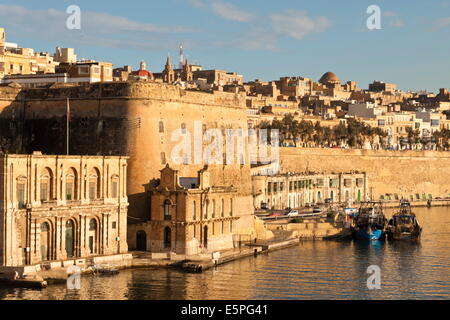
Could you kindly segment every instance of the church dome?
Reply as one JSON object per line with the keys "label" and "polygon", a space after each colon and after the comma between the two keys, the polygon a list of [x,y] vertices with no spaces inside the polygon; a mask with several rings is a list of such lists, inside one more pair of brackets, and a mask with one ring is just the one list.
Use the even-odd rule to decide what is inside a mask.
{"label": "church dome", "polygon": [[334,83],[341,83],[340,79],[332,72],[328,72],[324,74],[319,81],[319,83],[323,84]]}

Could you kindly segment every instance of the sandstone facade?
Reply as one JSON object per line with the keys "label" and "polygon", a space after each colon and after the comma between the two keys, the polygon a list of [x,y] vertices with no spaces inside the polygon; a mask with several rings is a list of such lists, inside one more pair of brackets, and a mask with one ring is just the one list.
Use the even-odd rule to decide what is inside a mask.
{"label": "sandstone facade", "polygon": [[127,157],[79,156],[49,156],[36,153],[32,155],[4,155],[0,157],[0,265],[5,266],[31,265],[64,260],[126,253],[128,249],[126,241],[127,233],[127,212],[126,179]]}

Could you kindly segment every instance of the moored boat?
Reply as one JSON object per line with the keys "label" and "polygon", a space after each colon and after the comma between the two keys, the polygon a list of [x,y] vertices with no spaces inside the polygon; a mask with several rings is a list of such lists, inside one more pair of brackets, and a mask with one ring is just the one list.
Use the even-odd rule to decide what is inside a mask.
{"label": "moored boat", "polygon": [[352,233],[354,238],[358,240],[385,240],[385,231],[386,219],[383,212],[382,203],[380,202],[366,202],[362,203],[357,215],[353,218]]}
{"label": "moored boat", "polygon": [[419,224],[417,219],[414,213],[412,213],[411,206],[408,201],[402,201],[400,204],[400,210],[390,219],[386,228],[386,232],[389,240],[394,241],[402,240],[411,241],[416,241],[420,240],[422,228]]}

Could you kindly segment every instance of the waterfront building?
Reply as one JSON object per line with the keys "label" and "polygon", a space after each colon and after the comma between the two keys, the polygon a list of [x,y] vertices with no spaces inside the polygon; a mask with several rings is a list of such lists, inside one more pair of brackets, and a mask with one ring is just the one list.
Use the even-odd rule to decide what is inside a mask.
{"label": "waterfront building", "polygon": [[125,254],[128,250],[126,239],[127,235],[127,203],[126,182],[127,158],[107,156],[72,156],[46,155],[36,152],[31,155],[0,155],[0,266],[44,265],[59,261]]}
{"label": "waterfront building", "polygon": [[240,195],[238,189],[232,185],[220,185],[214,180],[208,167],[199,171],[197,177],[180,177],[178,171],[167,165],[161,172],[161,177],[157,186],[150,188],[150,208],[148,221],[129,225],[129,241],[130,248],[155,253],[174,253],[178,255],[195,255],[235,248],[236,242],[243,240],[251,241],[255,239],[253,209],[248,198]]}
{"label": "waterfront building", "polygon": [[278,210],[283,210],[287,208],[297,209],[308,205],[323,204],[328,198],[328,202],[346,203],[349,202],[360,202],[369,200],[369,195],[368,178],[366,173],[332,173],[328,174],[302,173],[285,173],[273,175],[260,175],[256,169],[252,178],[254,201],[255,209],[259,209],[263,206]]}

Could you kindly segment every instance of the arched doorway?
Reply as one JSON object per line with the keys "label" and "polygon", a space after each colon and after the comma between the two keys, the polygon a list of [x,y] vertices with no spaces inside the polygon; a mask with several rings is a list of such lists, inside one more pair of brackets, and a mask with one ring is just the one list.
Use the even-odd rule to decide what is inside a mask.
{"label": "arched doorway", "polygon": [[147,251],[147,236],[145,231],[141,230],[137,232],[136,237],[136,249],[139,251]]}
{"label": "arched doorway", "polygon": [[40,229],[40,243],[41,261],[49,261],[50,259],[50,225],[46,222],[45,222],[41,224]]}
{"label": "arched doorway", "polygon": [[203,240],[204,243],[203,243],[205,250],[208,246],[208,228],[206,225],[204,228],[203,238],[204,242]]}
{"label": "arched doorway", "polygon": [[164,248],[166,249],[170,249],[171,247],[171,231],[170,227],[166,227],[164,230]]}
{"label": "arched doorway", "polygon": [[68,220],[66,223],[65,232],[65,246],[67,257],[70,258],[74,257],[74,224],[72,220]]}
{"label": "arched doorway", "polygon": [[97,234],[98,225],[96,219],[91,219],[89,223],[88,239],[89,247],[89,253],[92,254],[96,254],[98,253],[98,249],[97,240],[98,239]]}

